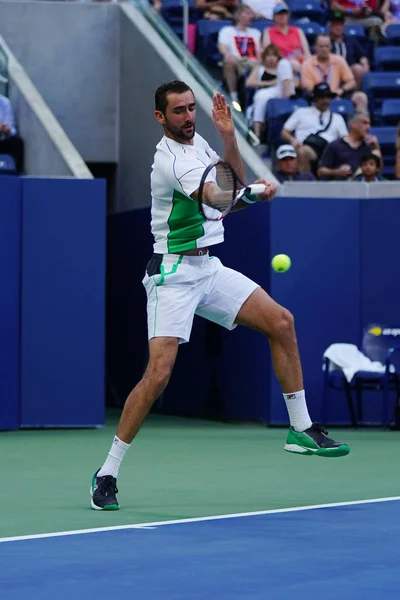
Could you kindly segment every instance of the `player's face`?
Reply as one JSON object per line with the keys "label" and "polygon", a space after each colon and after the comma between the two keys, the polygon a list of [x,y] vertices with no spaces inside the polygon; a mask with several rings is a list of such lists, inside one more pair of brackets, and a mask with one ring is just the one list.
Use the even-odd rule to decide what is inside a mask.
{"label": "player's face", "polygon": [[190,143],[195,134],[196,105],[194,96],[191,90],[180,94],[174,93],[167,94],[167,106],[165,114],[158,111],[155,112],[156,119],[163,125],[166,136],[180,143]]}

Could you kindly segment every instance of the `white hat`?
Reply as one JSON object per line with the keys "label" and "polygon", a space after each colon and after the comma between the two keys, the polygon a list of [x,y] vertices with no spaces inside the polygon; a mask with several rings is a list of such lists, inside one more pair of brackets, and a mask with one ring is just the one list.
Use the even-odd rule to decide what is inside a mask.
{"label": "white hat", "polygon": [[297,158],[297,155],[296,150],[293,146],[289,144],[284,144],[286,145],[282,145],[277,149],[276,156],[278,160],[280,160],[287,157],[296,158]]}

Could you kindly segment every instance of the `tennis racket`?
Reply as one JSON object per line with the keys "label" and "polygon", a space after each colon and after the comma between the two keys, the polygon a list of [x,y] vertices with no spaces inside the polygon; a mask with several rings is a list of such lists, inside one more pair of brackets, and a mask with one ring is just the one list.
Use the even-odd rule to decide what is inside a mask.
{"label": "tennis racket", "polygon": [[[239,201],[243,199],[245,202],[247,196],[261,194],[265,191],[265,184],[257,184],[245,185],[238,177],[230,165],[223,161],[218,161],[209,165],[205,170],[202,176],[197,197],[200,212],[207,220],[218,221],[224,218]],[[250,204],[251,200],[246,201]]]}

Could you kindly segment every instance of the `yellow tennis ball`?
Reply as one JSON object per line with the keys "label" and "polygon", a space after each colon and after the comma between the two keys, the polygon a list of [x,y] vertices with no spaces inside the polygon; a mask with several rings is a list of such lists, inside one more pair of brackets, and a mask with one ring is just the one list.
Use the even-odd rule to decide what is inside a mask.
{"label": "yellow tennis ball", "polygon": [[277,254],[279,255],[274,256],[271,262],[272,267],[274,271],[282,273],[287,271],[291,266],[291,260],[289,256],[284,254]]}

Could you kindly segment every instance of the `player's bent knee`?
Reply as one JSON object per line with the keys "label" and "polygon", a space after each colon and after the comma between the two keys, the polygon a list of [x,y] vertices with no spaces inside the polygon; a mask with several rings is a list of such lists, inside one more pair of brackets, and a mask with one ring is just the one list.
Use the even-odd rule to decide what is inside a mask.
{"label": "player's bent knee", "polygon": [[284,337],[294,332],[294,317],[290,311],[285,308],[280,307],[279,313],[274,323],[271,331],[269,336],[278,338],[280,337]]}
{"label": "player's bent knee", "polygon": [[154,390],[159,396],[166,387],[169,381],[172,372],[173,364],[168,361],[159,361],[154,364],[148,367],[147,371],[145,376],[149,383],[154,389]]}

